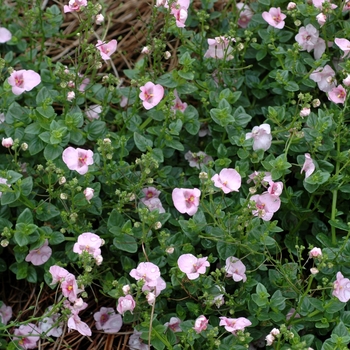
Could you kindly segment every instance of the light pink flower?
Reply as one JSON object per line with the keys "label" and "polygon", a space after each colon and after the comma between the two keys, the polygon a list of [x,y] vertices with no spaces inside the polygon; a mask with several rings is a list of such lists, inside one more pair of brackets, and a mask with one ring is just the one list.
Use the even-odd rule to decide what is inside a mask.
{"label": "light pink flower", "polygon": [[101,25],[102,24],[104,20],[104,16],[101,14],[97,14],[95,18],[95,22],[97,25]]}
{"label": "light pink flower", "polygon": [[152,198],[148,199],[142,198],[141,201],[150,211],[157,210],[160,212],[158,213],[165,213],[165,210],[163,206],[162,207],[162,203],[159,198]]}
{"label": "light pink flower", "polygon": [[41,247],[34,250],[31,250],[28,254],[25,259],[25,261],[30,262],[34,265],[37,266],[41,265],[48,261],[52,254],[52,250],[48,245],[48,241],[46,238],[44,243]]}
{"label": "light pink flower", "polygon": [[[81,83],[81,84],[78,89],[80,92],[84,92],[90,81],[90,79],[88,78],[84,78]],[[78,72],[79,77],[83,77],[83,75],[79,73]]]}
{"label": "light pink flower", "polygon": [[266,344],[267,346],[271,346],[274,342],[275,341],[275,337],[273,335],[269,333],[266,337],[265,340],[266,340]]}
{"label": "light pink flower", "polygon": [[103,60],[110,60],[110,56],[116,51],[117,47],[117,40],[113,39],[108,43],[106,43],[100,40],[97,41],[96,47],[100,52],[101,56]]}
{"label": "light pink flower", "polygon": [[344,277],[341,272],[338,272],[336,276],[336,280],[333,285],[334,291],[333,289],[332,295],[339,299],[342,302],[348,302],[350,299],[350,281],[348,278],[344,278]]}
{"label": "light pink flower", "polygon": [[7,148],[13,147],[12,146],[14,142],[12,138],[13,137],[9,137],[7,138],[2,138],[2,146],[6,147]]}
{"label": "light pink flower", "polygon": [[309,24],[305,27],[300,27],[299,31],[295,38],[298,43],[301,47],[301,51],[307,50],[305,51],[309,52],[314,49],[314,55],[315,59],[319,59],[325,51],[326,47],[325,42],[322,38],[319,38],[319,31],[311,24]]}
{"label": "light pink flower", "polygon": [[161,192],[155,188],[153,187],[146,187],[148,188],[143,188],[142,191],[143,192],[145,196],[144,199],[147,200],[151,199],[152,198],[159,198],[159,196]]}
{"label": "light pink flower", "polygon": [[[49,316],[42,318],[40,322],[38,324],[40,331],[40,333],[44,333],[48,337],[54,336],[55,337],[59,337],[62,335],[63,331],[63,322],[59,322],[59,320],[61,315],[58,313],[54,313]],[[46,313],[50,313],[53,307],[54,306],[51,306],[47,308]]]}
{"label": "light pink flower", "polygon": [[127,295],[124,297],[120,297],[118,300],[117,310],[120,314],[125,315],[123,314],[127,311],[129,311],[132,313],[136,305],[136,304],[132,296],[131,295]]}
{"label": "light pink flower", "polygon": [[183,103],[179,97],[177,92],[178,91],[174,90],[175,100],[173,101],[174,105],[171,109],[176,112],[177,110],[181,112],[184,112],[188,106],[187,103]]}
{"label": "light pink flower", "polygon": [[346,39],[342,38],[335,38],[334,42],[344,53],[342,57],[340,58],[345,58],[349,56],[350,52],[350,41]]}
{"label": "light pink flower", "polygon": [[69,1],[68,5],[65,5],[64,8],[64,13],[74,12],[78,12],[82,10],[82,6],[83,7],[87,6],[87,0],[69,0]]}
{"label": "light pink flower", "polygon": [[151,53],[151,50],[149,46],[146,46],[142,48],[141,53],[143,54],[147,54],[147,55]]}
{"label": "light pink flower", "polygon": [[129,294],[131,289],[130,285],[126,284],[128,285],[124,285],[122,288],[124,295],[125,295]]}
{"label": "light pink flower", "polygon": [[326,92],[330,91],[334,87],[336,86],[335,73],[335,71],[328,65],[327,64],[324,68],[320,67],[316,69],[313,73],[310,74],[310,79],[316,82],[317,83],[320,90]]}
{"label": "light pink flower", "polygon": [[209,262],[207,261],[207,257],[200,258],[196,258],[194,255],[190,254],[182,254],[178,259],[177,263],[179,268],[182,272],[186,273],[188,279],[193,280],[199,277],[200,274],[204,274],[206,271],[206,267],[210,266]]}
{"label": "light pink flower", "polygon": [[237,282],[241,281],[245,282],[247,278],[245,272],[246,272],[246,268],[244,264],[243,264],[241,260],[235,257],[231,256],[226,259],[226,261],[225,270],[227,274],[226,276],[228,277],[232,277],[235,282]]}
{"label": "light pink flower", "polygon": [[74,98],[75,100],[75,92],[73,91],[69,91],[67,94],[67,101],[71,102]]}
{"label": "light pink flower", "polygon": [[312,258],[317,258],[322,256],[322,250],[319,248],[315,247],[311,249],[309,253],[309,257]]}
{"label": "light pink flower", "polygon": [[116,314],[113,308],[111,308],[101,307],[100,311],[96,312],[94,315],[95,325],[98,330],[102,330],[106,333],[117,333],[121,328],[123,323],[122,318],[120,314]]}
{"label": "light pink flower", "polygon": [[12,318],[12,307],[10,306],[6,306],[3,302],[0,308],[0,323],[4,324],[2,325],[7,325],[8,321]]}
{"label": "light pink flower", "polygon": [[239,2],[241,3],[236,3],[236,6],[239,12],[238,26],[242,28],[246,28],[254,14],[250,7],[246,4]]}
{"label": "light pink flower", "polygon": [[91,121],[95,119],[99,119],[102,111],[102,107],[99,105],[92,105],[88,107],[88,108],[85,112],[86,117]]}
{"label": "light pink flower", "polygon": [[157,280],[160,276],[160,271],[158,266],[150,262],[140,262],[136,269],[132,269],[129,274],[131,274],[129,275],[137,280],[138,280],[142,279],[149,287],[153,287],[157,285]]}
{"label": "light pink flower", "polygon": [[270,183],[269,181],[269,186],[267,190],[267,192],[271,194],[271,195],[280,196],[282,194],[283,188],[283,183],[281,182],[275,182],[271,181]]}
{"label": "light pink flower", "polygon": [[287,10],[291,11],[292,10],[296,8],[296,3],[292,2],[289,2],[287,6]]}
{"label": "light pink flower", "polygon": [[229,39],[223,36],[219,36],[221,37],[216,37],[213,39],[209,39],[207,40],[209,47],[204,56],[204,58],[211,58],[220,59],[231,60],[235,57],[230,53],[234,50],[233,49],[229,44],[233,41],[235,41],[235,39]]}
{"label": "light pink flower", "polygon": [[235,191],[238,192],[238,190],[241,186],[241,177],[239,173],[234,169],[229,168],[225,168],[221,170],[219,174],[215,174],[211,179],[214,183],[214,186],[222,189],[225,194]]}
{"label": "light pink flower", "polygon": [[333,88],[332,90],[328,92],[328,96],[329,100],[337,104],[344,104],[344,103],[346,100],[347,95],[346,91],[343,87],[342,85],[338,85],[338,86]]}
{"label": "light pink flower", "polygon": [[82,290],[79,290],[75,276],[69,272],[68,276],[67,274],[61,284],[62,294],[69,299],[70,302],[74,303],[77,298],[77,294]]}
{"label": "light pink flower", "polygon": [[159,277],[156,280],[156,285],[154,286],[150,286],[146,283],[143,285],[142,290],[143,291],[150,291],[154,293],[156,297],[161,293],[161,291],[165,289],[166,287],[166,283],[163,278]]}
{"label": "light pink flower", "polygon": [[[40,330],[37,326],[32,323],[28,323],[27,325],[22,325],[15,329],[14,332],[15,337],[13,337],[13,340],[17,340],[19,345],[24,349],[33,349],[37,348],[37,342],[39,341],[40,337]],[[21,337],[16,337],[19,336]]]}
{"label": "light pink flower", "polygon": [[171,317],[169,322],[167,322],[163,325],[169,328],[174,332],[180,332],[182,331],[180,327],[181,320],[177,317]]}
{"label": "light pink flower", "polygon": [[176,22],[176,26],[180,28],[184,28],[185,27],[185,23],[188,16],[188,12],[187,9],[181,6],[181,7],[178,8],[172,7],[171,12],[172,15],[174,15]]}
{"label": "light pink flower", "polygon": [[200,315],[195,321],[194,327],[193,328],[196,332],[198,334],[207,329],[208,321],[208,320],[204,315]]}
{"label": "light pink flower", "polygon": [[299,115],[304,118],[305,117],[309,115],[311,111],[311,109],[309,108],[304,107],[300,112]]}
{"label": "light pink flower", "polygon": [[154,304],[156,300],[156,296],[153,292],[149,292],[146,296],[147,301],[149,305],[153,305]]}
{"label": "light pink flower", "polygon": [[55,265],[54,265],[50,267],[49,271],[51,275],[53,280],[52,280],[51,284],[55,284],[59,282],[62,282],[64,279],[69,273],[67,270],[59,266]]}
{"label": "light pink flower", "polygon": [[[326,2],[331,2],[328,0],[312,0],[313,5],[318,9],[322,11],[323,9],[323,3]],[[331,9],[334,9],[338,7],[334,4],[331,4]]]}
{"label": "light pink flower", "polygon": [[199,199],[201,194],[200,190],[196,188],[192,189],[180,188],[175,188],[172,193],[172,199],[175,207],[181,214],[186,213],[191,216],[195,214],[197,212],[199,204]]}
{"label": "light pink flower", "polygon": [[346,78],[342,81],[345,86],[349,87],[350,85],[350,74],[348,74]]}
{"label": "light pink flower", "polygon": [[273,8],[270,8],[269,12],[263,12],[262,15],[263,19],[270,25],[278,29],[282,29],[283,28],[285,24],[284,19],[287,17],[281,11],[281,10],[278,6],[278,8],[271,7]]}
{"label": "light pink flower", "polygon": [[253,151],[257,150],[262,149],[266,152],[271,146],[272,141],[271,128],[269,124],[262,124],[259,126],[254,126],[251,133],[247,133],[245,138],[248,139],[253,138]]}
{"label": "light pink flower", "polygon": [[85,251],[87,252],[94,257],[96,257],[101,254],[101,250],[100,248],[102,244],[102,239],[97,235],[93,233],[87,232],[78,236],[78,242],[74,244],[73,248],[73,252],[78,253],[76,254],[81,254]]}
{"label": "light pink flower", "polygon": [[[8,184],[7,183],[7,179],[0,177],[0,184],[4,184],[8,186],[9,187],[12,185]],[[0,199],[2,195],[2,192],[0,192]]]}
{"label": "light pink flower", "polygon": [[[70,310],[71,310],[72,313],[79,314],[79,312],[87,308],[88,304],[86,302],[85,303],[81,297],[74,299],[74,302],[71,303],[70,301],[66,300],[64,300],[63,305],[66,308]],[[79,292],[81,291],[83,290],[79,290]]]}
{"label": "light pink flower", "polygon": [[261,172],[255,171],[247,177],[249,177],[249,179],[247,181],[248,185],[251,181],[253,181],[255,185],[259,183],[261,183],[262,186],[266,188],[271,184],[269,183],[273,183],[272,179],[271,174],[270,172]]}
{"label": "light pink flower", "polygon": [[345,1],[344,7],[343,8],[343,12],[350,10],[350,1]]}
{"label": "light pink flower", "polygon": [[3,27],[0,27],[0,43],[6,43],[6,42],[11,40],[12,36],[11,32],[7,29]]}
{"label": "light pink flower", "polygon": [[15,95],[19,95],[26,91],[30,91],[35,87],[41,83],[41,78],[39,74],[32,70],[19,70],[17,71],[13,71],[8,79],[8,83],[12,86],[12,91]]}
{"label": "light pink flower", "polygon": [[257,209],[254,209],[252,212],[253,215],[261,218],[265,221],[270,221],[273,215],[280,207],[281,202],[279,197],[275,195],[273,195],[267,192],[264,193],[260,195],[254,195],[251,197],[251,201],[254,201]]}
{"label": "light pink flower", "polygon": [[73,329],[78,331],[81,334],[85,336],[91,336],[92,334],[90,327],[84,322],[83,322],[77,314],[73,313],[69,318],[67,324],[69,329]]}
{"label": "light pink flower", "polygon": [[219,317],[220,321],[219,325],[225,327],[226,331],[230,332],[235,335],[236,335],[237,331],[244,331],[245,327],[252,325],[251,321],[244,317],[235,318]]}
{"label": "light pink flower", "polygon": [[67,147],[63,152],[62,157],[64,162],[70,170],[74,170],[78,172],[80,175],[85,175],[88,171],[88,166],[93,164],[94,163],[93,158],[93,153],[91,150],[87,150],[79,148]]}
{"label": "light pink flower", "polygon": [[327,16],[325,14],[321,13],[317,15],[316,18],[317,21],[321,28],[324,24],[325,24],[327,20]]}
{"label": "light pink flower", "polygon": [[164,95],[164,87],[159,84],[155,84],[151,82],[147,82],[144,86],[140,87],[141,93],[140,92],[139,97],[143,102],[143,104],[144,108],[148,110],[154,107],[159,104],[159,103],[162,99]]}
{"label": "light pink flower", "polygon": [[93,198],[94,194],[94,189],[89,187],[87,187],[83,192],[86,199],[90,204],[90,200]]}
{"label": "light pink flower", "polygon": [[130,350],[150,350],[150,349],[147,344],[143,343],[140,337],[142,333],[135,330],[134,329],[134,333],[129,337],[129,339],[128,343]]}
{"label": "light pink flower", "polygon": [[201,165],[206,165],[211,161],[213,161],[213,158],[205,153],[205,152],[200,151],[195,153],[190,151],[189,151],[185,154],[184,158],[189,161],[189,166],[191,167],[195,167],[199,169],[201,168]]}

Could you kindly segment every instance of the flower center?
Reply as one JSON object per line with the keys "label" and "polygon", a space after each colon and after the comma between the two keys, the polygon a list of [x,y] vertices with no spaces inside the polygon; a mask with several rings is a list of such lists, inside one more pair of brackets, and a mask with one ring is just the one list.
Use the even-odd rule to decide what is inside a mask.
{"label": "flower center", "polygon": [[281,18],[280,15],[276,15],[278,16],[274,16],[272,17],[273,19],[276,23],[280,23],[281,22]]}
{"label": "flower center", "polygon": [[19,76],[18,74],[15,78],[15,85],[18,87],[22,87],[24,82],[23,77],[22,75]]}

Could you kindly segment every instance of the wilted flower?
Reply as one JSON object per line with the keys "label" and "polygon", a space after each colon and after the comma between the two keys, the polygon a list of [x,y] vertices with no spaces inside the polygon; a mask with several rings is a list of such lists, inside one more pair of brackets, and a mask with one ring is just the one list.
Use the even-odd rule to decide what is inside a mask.
{"label": "wilted flower", "polygon": [[193,152],[189,151],[184,155],[185,159],[189,161],[189,166],[191,167],[195,167],[199,169],[200,169],[201,165],[206,165],[211,161],[213,161],[213,158],[205,153],[205,152],[200,151],[198,152]]}
{"label": "wilted flower", "polygon": [[92,105],[88,107],[85,112],[86,117],[91,121],[95,119],[99,119],[102,111],[102,107],[99,105]]}
{"label": "wilted flower", "polygon": [[85,336],[91,336],[92,334],[90,327],[84,322],[82,322],[80,318],[77,314],[73,312],[69,318],[68,321],[67,325],[69,329],[73,329],[78,331],[81,334]]}
{"label": "wilted flower", "polygon": [[8,321],[12,318],[12,307],[10,306],[6,306],[3,302],[0,308],[0,323],[4,324],[2,325],[7,325]]}
{"label": "wilted flower", "polygon": [[116,314],[113,308],[111,308],[101,307],[100,311],[96,312],[94,315],[95,325],[98,330],[102,330],[106,333],[117,333],[121,328],[123,323],[122,318],[120,314]]}
{"label": "wilted flower", "polygon": [[315,165],[309,153],[306,153],[305,156],[305,160],[303,166],[301,170],[301,173],[305,171],[305,179],[309,177],[314,171],[315,169]]}
{"label": "wilted flower", "polygon": [[229,39],[223,36],[219,36],[221,37],[216,37],[213,39],[209,39],[207,40],[209,47],[204,56],[206,58],[212,58],[219,59],[232,60],[234,56],[230,54],[233,50],[233,49],[229,44],[233,41],[235,41],[235,39]]}
{"label": "wilted flower", "polygon": [[163,325],[169,328],[174,332],[180,332],[182,331],[179,325],[180,325],[181,321],[178,317],[171,317],[169,322],[167,322]]}

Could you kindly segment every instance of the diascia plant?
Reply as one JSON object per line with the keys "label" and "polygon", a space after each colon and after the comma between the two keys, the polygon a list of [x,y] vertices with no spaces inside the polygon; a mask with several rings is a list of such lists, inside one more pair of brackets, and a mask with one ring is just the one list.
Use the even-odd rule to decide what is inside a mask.
{"label": "diascia plant", "polygon": [[[348,206],[350,189],[349,156],[350,143],[348,95],[350,83],[349,2],[320,0],[290,2],[281,0],[235,1],[206,0],[140,1],[149,11],[138,19],[143,23],[139,47],[130,48],[124,34],[110,36],[114,7],[108,2],[63,0],[56,4],[21,1],[0,4],[0,160],[0,272],[4,281],[12,273],[18,281],[39,285],[37,303],[24,313],[9,302],[7,287],[2,289],[0,307],[0,349],[32,349],[63,342],[69,331],[92,340],[101,333],[124,335],[130,349],[265,349],[348,349],[350,316],[347,305],[350,299],[350,232]],[[61,38],[74,38],[74,53],[62,44],[62,54],[54,56],[49,49]],[[54,288],[54,299],[39,311],[41,290]],[[139,53],[139,59],[125,63],[127,50]],[[63,22],[75,21],[70,33],[65,32]]]}

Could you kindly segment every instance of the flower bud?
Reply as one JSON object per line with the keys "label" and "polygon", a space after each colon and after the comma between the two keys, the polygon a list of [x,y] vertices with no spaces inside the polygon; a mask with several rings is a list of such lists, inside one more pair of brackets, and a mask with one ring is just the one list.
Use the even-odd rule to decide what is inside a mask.
{"label": "flower bud", "polygon": [[71,102],[75,97],[75,92],[73,91],[71,91],[67,93],[67,101]]}
{"label": "flower bud", "polygon": [[12,138],[10,137],[6,138],[2,138],[2,146],[7,147],[5,148],[10,148],[13,144],[14,142]]}
{"label": "flower bud", "polygon": [[97,14],[99,15],[96,15],[95,19],[95,23],[98,25],[101,25],[102,24],[104,20],[104,16],[101,14]]}
{"label": "flower bud", "polygon": [[83,192],[86,199],[90,204],[90,201],[93,197],[94,193],[94,189],[93,189],[89,187],[87,187]]}

